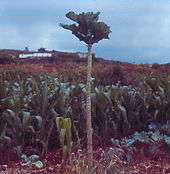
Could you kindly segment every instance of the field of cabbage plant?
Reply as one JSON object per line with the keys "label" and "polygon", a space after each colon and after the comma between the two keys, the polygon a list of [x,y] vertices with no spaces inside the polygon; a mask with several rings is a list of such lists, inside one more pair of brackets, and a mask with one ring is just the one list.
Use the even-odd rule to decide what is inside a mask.
{"label": "field of cabbage plant", "polygon": [[91,97],[92,99],[92,120],[93,132],[94,164],[89,167],[85,150],[86,144],[86,116],[85,112],[86,92],[86,84],[78,82],[63,82],[55,74],[51,75],[43,73],[36,74],[32,74],[22,71],[3,71],[0,75],[0,173],[49,173],[88,174],[92,173],[101,174],[114,174],[125,173],[129,174],[136,173],[161,174],[166,174],[170,173],[170,84],[170,76],[159,78],[156,76],[145,76],[137,88],[130,85],[124,86],[118,83],[107,85],[96,85],[94,78],[93,80]]}

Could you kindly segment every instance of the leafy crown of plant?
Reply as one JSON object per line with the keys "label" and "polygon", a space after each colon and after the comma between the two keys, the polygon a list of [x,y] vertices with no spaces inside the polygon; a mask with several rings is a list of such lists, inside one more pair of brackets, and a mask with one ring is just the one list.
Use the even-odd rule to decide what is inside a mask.
{"label": "leafy crown of plant", "polygon": [[105,39],[109,39],[109,35],[111,32],[110,27],[108,26],[103,22],[98,21],[100,12],[95,13],[91,12],[89,12],[77,14],[72,11],[71,11],[66,14],[66,17],[77,23],[67,25],[69,24],[62,24],[62,23],[59,25],[65,29],[72,31],[72,34],[79,38],[80,41],[84,41],[85,43],[89,45],[89,44],[93,45],[94,43],[98,43],[100,40]]}

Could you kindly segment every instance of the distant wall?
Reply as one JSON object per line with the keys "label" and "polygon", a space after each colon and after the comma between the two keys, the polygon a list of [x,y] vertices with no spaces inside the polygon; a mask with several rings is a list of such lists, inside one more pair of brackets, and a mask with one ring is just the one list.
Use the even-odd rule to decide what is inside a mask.
{"label": "distant wall", "polygon": [[20,53],[19,58],[26,58],[39,57],[52,57],[52,53],[33,53],[29,54],[21,54]]}

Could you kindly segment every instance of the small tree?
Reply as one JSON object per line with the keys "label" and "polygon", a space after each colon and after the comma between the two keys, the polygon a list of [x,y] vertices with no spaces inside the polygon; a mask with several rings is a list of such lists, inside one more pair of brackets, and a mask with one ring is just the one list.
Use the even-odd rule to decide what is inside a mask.
{"label": "small tree", "polygon": [[81,41],[85,42],[87,46],[88,50],[88,56],[87,75],[87,79],[86,98],[86,117],[87,137],[87,149],[89,160],[89,162],[92,162],[93,157],[92,138],[92,127],[91,108],[91,84],[92,58],[92,47],[94,43],[98,43],[100,40],[105,39],[109,39],[110,29],[110,27],[108,26],[103,22],[98,21],[100,12],[95,13],[91,12],[77,14],[72,11],[68,13],[67,12],[66,17],[77,23],[68,25],[66,24],[61,24],[59,25],[65,29],[69,30]]}

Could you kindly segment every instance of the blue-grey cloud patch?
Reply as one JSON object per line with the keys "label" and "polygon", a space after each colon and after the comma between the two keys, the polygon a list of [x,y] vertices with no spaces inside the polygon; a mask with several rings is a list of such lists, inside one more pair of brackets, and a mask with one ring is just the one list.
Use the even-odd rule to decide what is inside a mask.
{"label": "blue-grey cloud patch", "polygon": [[105,40],[94,46],[94,50],[99,57],[105,57],[105,58],[138,63],[152,63],[156,62],[161,63],[165,63],[170,62],[170,8],[170,1],[158,0],[144,0],[140,1],[128,0],[104,0],[80,0],[75,2],[74,0],[65,0],[61,1],[51,0],[50,1],[44,0],[0,0],[0,48],[5,48],[22,49],[26,46],[28,46],[32,49],[36,49],[42,46],[50,49],[54,49],[64,51],[86,51],[86,48],[84,44],[79,42],[71,33],[62,29],[57,25],[60,23],[71,22],[66,19],[65,15],[68,11],[72,10],[76,12],[89,11],[101,11],[101,20],[104,20],[107,24],[111,26],[112,34],[111,32],[110,40]]}

